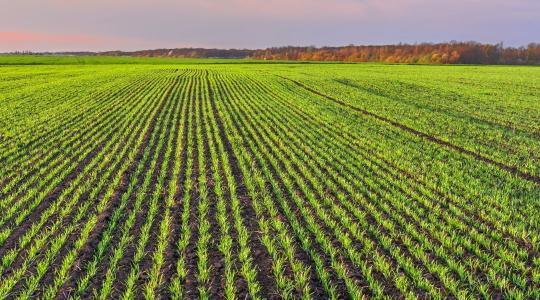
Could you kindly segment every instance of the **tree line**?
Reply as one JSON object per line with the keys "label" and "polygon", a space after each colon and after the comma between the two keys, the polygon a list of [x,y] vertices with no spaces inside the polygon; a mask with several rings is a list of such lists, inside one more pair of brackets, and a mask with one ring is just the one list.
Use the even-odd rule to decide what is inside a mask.
{"label": "tree line", "polygon": [[160,57],[205,58],[246,58],[268,60],[315,61],[371,62],[423,64],[493,64],[540,65],[540,43],[532,43],[527,46],[517,47],[505,47],[502,43],[496,44],[490,44],[474,42],[450,42],[446,43],[431,43],[409,44],[358,46],[352,45],[340,47],[300,47],[288,46],[254,50],[242,49],[220,49],[186,48],[145,50],[130,52],[115,51],[98,53],[100,55]]}
{"label": "tree line", "polygon": [[540,64],[540,43],[532,43],[527,46],[519,47],[504,47],[502,43],[496,44],[485,44],[474,42],[450,42],[448,43],[437,43],[405,44],[374,46],[356,46],[352,45],[343,47],[284,47],[270,48],[263,50],[256,50],[250,57],[255,59],[272,60],[328,61],[367,62],[375,62],[425,64],[534,64]]}
{"label": "tree line", "polygon": [[13,54],[72,55],[132,56],[137,57],[164,57],[187,58],[217,58],[275,60],[308,61],[375,62],[421,64],[501,64],[524,65],[540,65],[540,43],[532,43],[526,46],[518,47],[505,47],[502,43],[496,44],[490,44],[474,42],[453,42],[444,43],[430,43],[359,46],[352,45],[340,47],[302,47],[288,46],[254,50],[246,49],[221,49],[187,48],[160,49],[133,51],[81,52],[42,53],[18,52]]}
{"label": "tree line", "polygon": [[148,57],[164,57],[187,58],[219,58],[238,59],[247,58],[254,53],[254,50],[240,49],[216,49],[194,48],[176,48],[172,49],[162,49],[142,50],[129,52],[119,51],[100,52],[98,55],[111,56],[125,56]]}

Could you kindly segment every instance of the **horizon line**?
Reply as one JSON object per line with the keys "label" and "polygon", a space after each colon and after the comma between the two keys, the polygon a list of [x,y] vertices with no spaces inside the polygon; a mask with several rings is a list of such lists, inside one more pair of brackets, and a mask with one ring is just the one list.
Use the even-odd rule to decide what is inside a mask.
{"label": "horizon line", "polygon": [[230,48],[190,46],[186,47],[162,47],[141,49],[129,50],[113,49],[115,50],[43,50],[39,51],[29,50],[18,50],[6,52],[0,52],[0,54],[51,54],[74,53],[88,53],[97,54],[111,52],[124,52],[128,53],[132,52],[149,51],[186,49],[203,50],[241,51],[257,51],[278,48],[312,48],[316,49],[331,48],[360,47],[368,47],[401,46],[429,45],[448,44],[459,44],[474,43],[482,45],[502,45],[502,47],[507,49],[510,48],[526,48],[530,45],[538,44],[540,42],[531,42],[517,46],[505,46],[503,41],[496,43],[484,42],[480,42],[472,40],[468,41],[464,41],[450,40],[452,41],[426,42],[416,42],[412,43],[408,42],[386,43],[357,44],[337,45],[324,45],[320,46],[316,45],[293,45],[271,46],[264,48]]}

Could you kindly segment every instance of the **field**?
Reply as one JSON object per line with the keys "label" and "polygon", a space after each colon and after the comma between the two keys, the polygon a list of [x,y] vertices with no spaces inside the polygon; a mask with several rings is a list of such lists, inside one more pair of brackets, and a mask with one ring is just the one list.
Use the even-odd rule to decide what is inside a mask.
{"label": "field", "polygon": [[121,298],[284,299],[359,298],[500,298],[529,299],[540,298],[540,68],[495,66],[425,66],[370,64],[268,64],[260,62],[228,64],[222,61],[153,63],[151,58],[135,64],[107,59],[99,64],[76,64],[77,60],[3,59],[0,72],[0,299],[9,298]]}

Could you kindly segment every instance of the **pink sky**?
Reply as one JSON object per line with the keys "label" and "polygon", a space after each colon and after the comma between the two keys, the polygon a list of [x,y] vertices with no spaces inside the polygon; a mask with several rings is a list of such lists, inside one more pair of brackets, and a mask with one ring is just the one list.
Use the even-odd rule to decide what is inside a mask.
{"label": "pink sky", "polygon": [[84,50],[128,50],[167,47],[189,47],[254,48],[288,45],[329,45],[431,42],[455,40],[474,40],[491,43],[502,41],[510,45],[521,45],[540,41],[540,0],[455,0],[451,1],[433,0],[218,0],[97,0],[90,1],[46,0],[20,0],[3,3],[0,12],[0,52],[20,50],[43,51]]}
{"label": "pink sky", "polygon": [[39,51],[70,49],[76,50],[93,49],[107,49],[112,46],[121,48],[126,45],[135,44],[140,41],[125,38],[111,37],[104,35],[70,34],[58,34],[42,32],[26,31],[14,31],[4,32],[0,31],[0,43],[1,47],[8,47],[7,51],[35,49]]}

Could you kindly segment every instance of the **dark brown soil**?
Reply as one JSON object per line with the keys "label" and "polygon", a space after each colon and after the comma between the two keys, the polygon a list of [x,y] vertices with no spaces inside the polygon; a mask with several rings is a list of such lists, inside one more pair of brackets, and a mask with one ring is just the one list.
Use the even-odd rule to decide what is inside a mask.
{"label": "dark brown soil", "polygon": [[[186,146],[187,146],[188,130],[188,121],[189,117],[192,113],[192,105],[188,102],[184,119],[183,128],[183,135],[181,139],[181,144],[183,147],[181,154],[181,162],[182,162],[180,174],[176,180],[176,193],[174,197],[175,201],[171,211],[172,220],[171,225],[169,242],[164,254],[164,263],[162,272],[164,275],[164,282],[163,287],[167,288],[173,279],[176,271],[176,264],[179,258],[179,254],[176,250],[176,243],[180,238],[181,231],[180,230],[181,226],[182,204],[183,185],[186,178],[186,164],[188,152]],[[186,89],[189,90],[191,87],[191,83]]]}
{"label": "dark brown soil", "polygon": [[[218,247],[221,234],[219,229],[219,225],[217,221],[217,210],[216,205],[218,200],[214,190],[215,183],[212,174],[212,166],[210,148],[208,140],[213,138],[207,134],[210,132],[209,115],[211,113],[202,102],[207,100],[201,97],[197,100],[201,104],[199,116],[203,127],[202,130],[202,137],[204,142],[205,170],[205,174],[208,191],[208,198],[209,206],[207,214],[207,218],[210,223],[209,233],[211,237],[208,249],[208,266],[211,274],[209,290],[210,290],[211,297],[223,297],[222,291],[223,291],[222,281],[225,277],[225,259],[223,254],[219,251]],[[207,85],[208,83],[208,72],[205,72],[205,78]],[[209,97],[214,97],[211,93]],[[211,89],[208,85],[207,89]]]}
{"label": "dark brown soil", "polygon": [[[158,132],[156,137],[158,138],[151,151],[153,158],[149,161],[156,161],[154,169],[145,168],[146,172],[151,172],[151,179],[140,209],[136,216],[135,221],[131,230],[131,234],[134,238],[127,246],[122,257],[118,263],[115,281],[123,287],[129,275],[134,264],[134,257],[136,253],[142,229],[147,220],[150,210],[151,200],[153,193],[157,188],[158,178],[162,164],[167,163],[163,160],[166,149],[166,141],[171,133],[171,125],[166,123],[172,120],[172,115],[166,120],[167,115],[179,101],[171,101],[171,95],[176,85],[171,83],[164,97],[164,102],[168,104],[164,112],[164,116],[160,118],[159,123],[156,128]],[[117,285],[113,290],[110,296],[115,298],[121,295],[124,289]],[[148,243],[152,239],[155,243],[156,236],[150,233]],[[135,202],[135,199],[140,191],[134,193],[133,198],[129,200]],[[164,140],[159,142],[159,136],[163,133]],[[148,251],[144,253],[148,256]],[[156,222],[155,218],[152,225]]]}
{"label": "dark brown soil", "polygon": [[[225,150],[228,155],[232,173],[237,183],[237,193],[242,205],[242,210],[244,217],[244,223],[248,230],[253,235],[249,243],[254,261],[257,265],[258,274],[257,278],[261,288],[261,294],[271,298],[277,296],[277,290],[275,281],[272,275],[272,259],[265,246],[262,244],[260,232],[258,226],[256,214],[252,206],[248,192],[243,183],[243,172],[238,164],[238,160],[232,149],[232,146],[226,134],[221,116],[217,110],[214,97],[214,92],[209,81],[208,84],[211,100],[211,104],[213,112],[216,118],[216,122],[219,130],[219,134],[224,145]],[[241,285],[236,286],[241,295],[247,293],[247,285],[245,291],[241,289]]]}
{"label": "dark brown soil", "polygon": [[[158,238],[160,234],[160,224],[166,208],[166,202],[165,200],[168,196],[168,190],[167,185],[164,185],[162,193],[158,201],[158,208],[152,225],[150,230],[149,239],[145,248],[145,253],[147,253],[142,259],[140,263],[140,269],[141,275],[136,285],[137,287],[142,288],[144,284],[148,281],[148,276],[153,264],[153,258],[151,254],[155,252],[157,249]],[[166,165],[166,175],[164,181],[163,179],[164,184],[168,183],[172,176],[174,159],[173,158],[175,151],[178,146],[178,137],[177,132],[179,124],[173,124],[173,119],[171,118],[168,124],[163,124],[167,129],[162,149],[158,157],[157,166]],[[174,103],[175,103],[172,109],[172,114],[179,115],[180,108],[186,100],[182,99],[175,95]],[[170,156],[168,161],[164,161],[164,157],[167,145],[167,141],[172,139],[172,146]],[[181,118],[178,118],[177,122],[180,122]],[[168,96],[168,101],[172,101]],[[136,297],[141,297],[137,293]],[[175,84],[180,84],[180,82],[176,82]],[[156,186],[152,191],[158,188]]]}
{"label": "dark brown soil", "polygon": [[[52,268],[60,264],[62,257],[69,251],[70,247],[77,237],[76,232],[70,236],[63,247],[60,250],[60,255],[57,255],[51,265],[51,269]],[[52,283],[54,272],[47,272],[42,280],[43,284],[40,286],[46,286],[50,283]],[[79,203],[83,203],[84,199],[88,199],[89,195],[89,191],[86,191],[81,197]],[[18,261],[15,261],[11,268],[13,270],[17,268],[20,263],[22,263],[22,259]],[[65,221],[69,223],[71,222],[70,220],[74,217],[74,213],[66,217]],[[96,150],[96,156],[103,148],[103,144],[97,146]],[[46,227],[52,224],[54,218],[51,217],[44,226]],[[115,170],[109,175],[112,176],[118,172],[119,165],[117,165]],[[81,163],[78,168],[80,172],[84,167],[84,163]],[[70,176],[73,176],[73,180],[79,173],[70,173]],[[78,223],[83,224],[87,216],[83,216],[83,219]],[[24,257],[25,250],[24,248],[19,257]],[[28,272],[33,273],[33,269],[36,266],[32,266]],[[102,169],[102,173],[103,172],[112,166],[108,166]],[[126,153],[122,159],[127,159],[127,153]],[[98,199],[103,195],[98,195]],[[70,183],[64,183],[66,186]],[[15,286],[15,290],[19,287]],[[127,141],[127,135],[126,137],[126,143]],[[76,209],[73,210],[75,213]],[[40,292],[38,289],[38,293]]]}
{"label": "dark brown soil", "polygon": [[[157,144],[149,145],[150,140],[152,133],[160,128],[159,124],[162,122],[162,115],[165,111],[165,107],[169,101],[165,100],[160,103],[160,104],[147,130],[144,134],[143,140],[132,164],[126,173],[126,178],[132,178],[137,167],[141,162],[145,148],[150,147],[149,152],[149,159],[146,161],[143,170],[149,170],[152,154],[154,151]],[[84,297],[91,295],[93,287],[98,287],[100,282],[104,279],[107,271],[108,258],[112,253],[115,247],[114,242],[119,240],[122,233],[119,227],[113,231],[113,237],[111,240],[112,243],[105,252],[103,262],[98,265],[98,268],[95,276],[91,279],[89,287]],[[133,207],[137,193],[137,187],[129,197],[123,216],[118,221],[117,226],[120,226],[124,223]],[[136,186],[139,187],[142,185],[145,173],[143,171],[136,180],[137,182]],[[118,197],[122,197],[127,190],[127,185],[125,190],[117,193]],[[120,269],[123,273],[130,272],[123,269]],[[125,183],[129,186],[129,182]],[[133,226],[136,227],[137,223]],[[170,90],[166,93],[170,93]]]}

